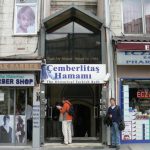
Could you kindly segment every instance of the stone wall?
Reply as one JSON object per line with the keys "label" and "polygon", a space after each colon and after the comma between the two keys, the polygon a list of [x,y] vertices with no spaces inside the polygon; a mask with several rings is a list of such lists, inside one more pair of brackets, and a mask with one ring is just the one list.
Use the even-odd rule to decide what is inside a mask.
{"label": "stone wall", "polygon": [[123,15],[122,10],[122,0],[110,0],[110,30],[112,31],[112,35],[115,36],[119,36],[123,34],[120,32],[123,32],[122,25],[123,25],[122,20],[123,20],[122,17],[123,16],[122,13]]}
{"label": "stone wall", "polygon": [[[14,24],[14,18],[15,4],[15,0],[0,0],[0,57],[4,57],[16,55],[23,54],[30,54],[30,57],[32,54],[35,55],[34,51],[36,50],[37,44],[37,39],[38,41],[37,35],[23,36],[19,35],[21,36],[14,35],[14,30],[13,32]],[[39,29],[39,20],[38,22],[38,31]],[[39,7],[37,8],[39,9]],[[37,11],[39,12],[41,11]],[[38,15],[40,15],[39,13]]]}

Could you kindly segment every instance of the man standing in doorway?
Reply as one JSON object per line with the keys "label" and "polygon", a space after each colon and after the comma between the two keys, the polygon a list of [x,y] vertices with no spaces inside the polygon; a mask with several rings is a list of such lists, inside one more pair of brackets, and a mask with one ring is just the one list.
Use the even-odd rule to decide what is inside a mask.
{"label": "man standing in doorway", "polygon": [[111,106],[108,108],[107,115],[112,121],[111,131],[111,135],[112,145],[111,144],[110,148],[116,148],[116,150],[119,150],[120,148],[120,134],[119,127],[119,123],[122,119],[121,110],[120,112],[120,107],[116,105],[116,99],[114,98],[110,98],[110,102]]}
{"label": "man standing in doorway", "polygon": [[62,131],[64,136],[64,144],[67,145],[72,143],[72,134],[71,130],[72,126],[72,117],[68,112],[71,106],[72,105],[68,99],[63,99],[62,104],[63,102],[63,107],[59,106],[57,107],[63,115],[62,127]]}

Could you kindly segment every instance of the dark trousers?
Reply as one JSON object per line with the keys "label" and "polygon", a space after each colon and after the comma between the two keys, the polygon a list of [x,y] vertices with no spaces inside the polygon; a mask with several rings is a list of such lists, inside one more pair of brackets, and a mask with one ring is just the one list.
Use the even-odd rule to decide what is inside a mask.
{"label": "dark trousers", "polygon": [[30,120],[27,120],[27,139],[32,140],[32,119],[28,119]]}

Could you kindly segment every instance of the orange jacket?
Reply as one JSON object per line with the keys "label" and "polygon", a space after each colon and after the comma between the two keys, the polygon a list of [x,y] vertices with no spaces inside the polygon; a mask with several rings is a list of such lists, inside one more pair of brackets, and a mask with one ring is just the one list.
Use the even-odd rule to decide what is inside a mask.
{"label": "orange jacket", "polygon": [[63,115],[63,120],[72,120],[72,116],[68,114],[68,111],[71,105],[71,104],[67,99],[63,105],[64,106],[60,109],[60,113],[64,114]]}

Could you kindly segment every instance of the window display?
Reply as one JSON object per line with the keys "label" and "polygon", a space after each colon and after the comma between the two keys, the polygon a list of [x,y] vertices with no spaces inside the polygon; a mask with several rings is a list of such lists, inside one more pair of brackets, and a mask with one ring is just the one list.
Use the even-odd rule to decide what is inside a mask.
{"label": "window display", "polygon": [[121,136],[122,138],[122,142],[128,143],[129,142],[135,142],[135,143],[139,141],[142,142],[150,142],[150,80],[138,79],[121,79],[121,102],[123,110],[124,119],[126,126],[125,130],[123,131]]}
{"label": "window display", "polygon": [[32,104],[32,97],[33,89],[31,88],[24,88],[20,87],[15,88],[7,87],[1,87],[0,90],[0,144],[7,144],[5,143],[20,145],[25,145],[27,142],[27,119],[27,103],[29,103],[29,100]]}

